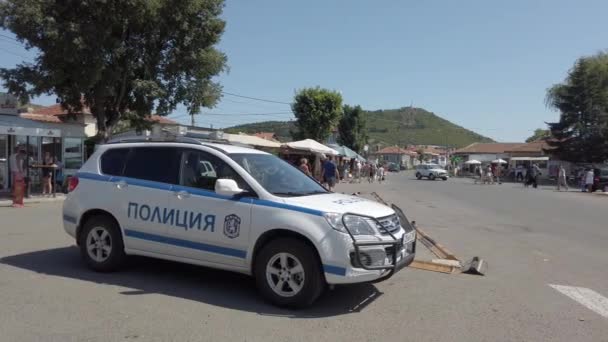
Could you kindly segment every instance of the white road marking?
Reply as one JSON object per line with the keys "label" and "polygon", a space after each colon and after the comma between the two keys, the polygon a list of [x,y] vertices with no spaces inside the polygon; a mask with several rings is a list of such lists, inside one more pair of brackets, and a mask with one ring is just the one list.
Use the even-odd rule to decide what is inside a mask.
{"label": "white road marking", "polygon": [[549,284],[551,287],[581,304],[591,310],[608,319],[608,299],[600,294],[590,289],[582,287],[578,287],[558,285]]}

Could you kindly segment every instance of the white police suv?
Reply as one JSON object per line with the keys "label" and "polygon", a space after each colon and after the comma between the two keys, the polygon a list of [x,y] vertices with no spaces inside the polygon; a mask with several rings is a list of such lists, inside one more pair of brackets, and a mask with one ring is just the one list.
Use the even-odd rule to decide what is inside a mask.
{"label": "white police suv", "polygon": [[76,241],[86,264],[96,271],[107,272],[118,268],[127,255],[141,255],[234,271],[254,276],[262,296],[278,306],[303,307],[312,304],[329,284],[345,284],[384,280],[413,261],[415,250],[415,232],[409,224],[402,224],[394,209],[366,199],[329,192],[307,175],[274,155],[248,148],[184,138],[176,138],[169,141],[116,142],[100,146],[69,183],[70,192],[64,202],[63,219],[65,229]]}

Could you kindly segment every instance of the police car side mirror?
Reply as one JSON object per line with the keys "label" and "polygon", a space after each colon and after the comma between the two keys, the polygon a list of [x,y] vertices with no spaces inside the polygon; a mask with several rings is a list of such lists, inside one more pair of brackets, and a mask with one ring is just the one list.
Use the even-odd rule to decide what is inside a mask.
{"label": "police car side mirror", "polygon": [[215,193],[226,196],[233,196],[241,194],[245,191],[239,187],[235,180],[229,179],[217,179],[215,186]]}

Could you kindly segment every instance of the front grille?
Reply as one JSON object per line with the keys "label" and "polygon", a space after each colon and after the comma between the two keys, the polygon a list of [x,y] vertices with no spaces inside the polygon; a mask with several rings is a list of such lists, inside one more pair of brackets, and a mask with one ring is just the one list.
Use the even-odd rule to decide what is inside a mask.
{"label": "front grille", "polygon": [[383,228],[386,228],[384,229],[379,229],[381,234],[384,235],[388,235],[387,230],[391,233],[394,233],[398,231],[400,227],[400,223],[399,219],[397,215],[394,214],[389,216],[383,217],[377,219],[380,223]]}

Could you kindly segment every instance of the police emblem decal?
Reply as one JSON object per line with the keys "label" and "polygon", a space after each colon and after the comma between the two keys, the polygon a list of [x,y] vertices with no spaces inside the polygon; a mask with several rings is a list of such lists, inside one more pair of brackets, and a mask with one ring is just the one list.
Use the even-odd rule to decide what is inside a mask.
{"label": "police emblem decal", "polygon": [[233,239],[239,236],[240,232],[240,226],[241,220],[237,215],[233,214],[232,214],[225,217],[223,234],[229,238]]}

